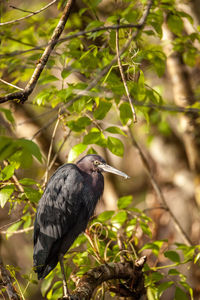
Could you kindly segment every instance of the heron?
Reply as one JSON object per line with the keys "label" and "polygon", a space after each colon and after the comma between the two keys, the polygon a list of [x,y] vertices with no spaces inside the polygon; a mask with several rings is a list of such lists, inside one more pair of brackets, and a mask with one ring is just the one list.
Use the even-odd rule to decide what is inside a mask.
{"label": "heron", "polygon": [[115,174],[129,179],[128,175],[110,166],[106,162],[101,156],[94,154],[89,154],[80,159],[76,164],[68,163],[63,165],[57,169],[50,179],[42,196],[38,205],[34,226],[34,252],[33,256],[34,266],[34,271],[37,273],[38,279],[44,279],[55,267],[59,261],[63,278],[63,296],[67,299],[71,299],[66,280],[63,259],[64,256],[80,233],[85,231],[90,218],[93,216],[96,205],[103,193],[104,185],[104,178],[101,172],[107,172]]}

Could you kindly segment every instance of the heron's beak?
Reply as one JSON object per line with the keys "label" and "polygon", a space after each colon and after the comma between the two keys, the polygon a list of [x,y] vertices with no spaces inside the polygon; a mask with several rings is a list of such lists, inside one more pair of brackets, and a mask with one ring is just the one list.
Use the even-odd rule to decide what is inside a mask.
{"label": "heron's beak", "polygon": [[107,172],[115,174],[123,177],[127,179],[130,178],[128,175],[123,172],[120,171],[114,168],[107,164],[102,164],[104,163],[100,164],[99,163],[98,168],[104,171],[105,172]]}

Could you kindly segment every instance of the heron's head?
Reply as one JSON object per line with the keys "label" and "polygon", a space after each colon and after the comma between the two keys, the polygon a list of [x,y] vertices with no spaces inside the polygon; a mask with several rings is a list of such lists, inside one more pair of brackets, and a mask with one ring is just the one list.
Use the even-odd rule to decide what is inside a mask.
{"label": "heron's head", "polygon": [[127,178],[131,178],[128,175],[114,168],[107,164],[105,160],[100,156],[95,154],[85,155],[81,160],[80,159],[77,163],[78,167],[82,170],[86,172],[106,172],[115,174],[123,177],[127,179]]}

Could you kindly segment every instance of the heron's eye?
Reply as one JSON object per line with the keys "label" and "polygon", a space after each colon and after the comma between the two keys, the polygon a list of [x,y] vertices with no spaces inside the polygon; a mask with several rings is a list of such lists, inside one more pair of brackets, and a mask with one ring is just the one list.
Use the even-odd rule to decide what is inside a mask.
{"label": "heron's eye", "polygon": [[95,160],[94,163],[95,166],[97,166],[101,163],[99,161]]}

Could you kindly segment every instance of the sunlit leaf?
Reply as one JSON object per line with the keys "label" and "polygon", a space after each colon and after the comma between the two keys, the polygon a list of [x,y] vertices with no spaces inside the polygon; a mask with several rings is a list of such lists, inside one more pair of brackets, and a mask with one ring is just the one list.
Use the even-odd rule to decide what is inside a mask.
{"label": "sunlit leaf", "polygon": [[123,130],[116,126],[113,126],[106,128],[105,131],[115,134],[120,134],[126,136],[127,136],[124,132]]}
{"label": "sunlit leaf", "polygon": [[118,212],[111,218],[111,222],[115,224],[120,224],[120,225],[124,223],[125,222],[127,218],[127,214],[126,211],[120,211]]}
{"label": "sunlit leaf", "polygon": [[80,143],[81,144],[78,144],[71,148],[71,149],[68,155],[68,162],[72,162],[82,153],[86,150],[87,146],[88,145],[84,144]]}
{"label": "sunlit leaf", "polygon": [[114,154],[118,156],[121,156],[122,157],[124,153],[124,147],[123,143],[119,139],[109,136],[107,140],[107,146],[110,151]]}
{"label": "sunlit leaf", "polygon": [[8,200],[9,200],[11,196],[14,191],[14,185],[10,185],[6,186],[0,190],[0,206],[3,208]]}
{"label": "sunlit leaf", "polygon": [[131,196],[126,196],[119,198],[119,199],[117,204],[119,209],[126,208],[132,203],[133,197]]}
{"label": "sunlit leaf", "polygon": [[113,216],[114,212],[115,211],[106,211],[98,215],[97,219],[101,222],[104,222],[108,220]]}
{"label": "sunlit leaf", "polygon": [[133,115],[129,104],[127,103],[122,103],[120,106],[119,111],[120,109],[120,119],[123,125],[126,125],[129,119],[132,119]]}

